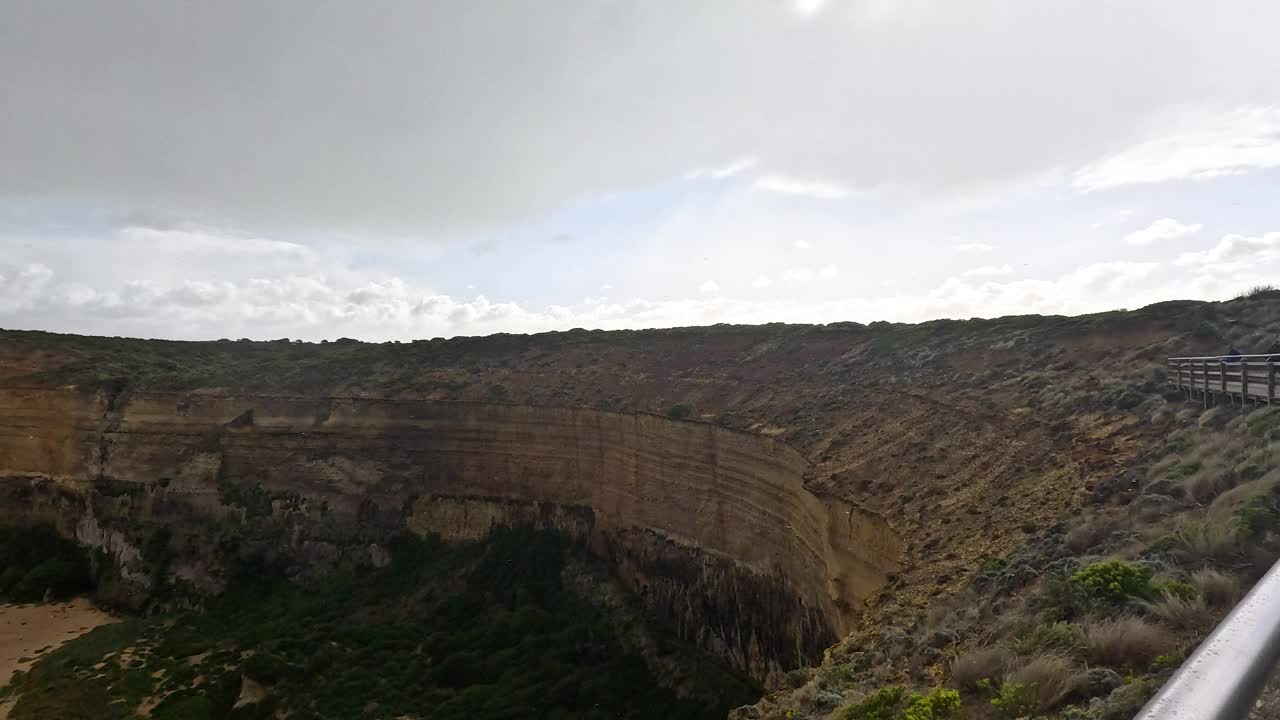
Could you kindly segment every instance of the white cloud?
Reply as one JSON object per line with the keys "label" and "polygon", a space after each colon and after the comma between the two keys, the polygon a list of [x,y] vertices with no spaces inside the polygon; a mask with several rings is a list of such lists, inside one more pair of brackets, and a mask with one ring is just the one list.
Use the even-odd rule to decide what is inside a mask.
{"label": "white cloud", "polygon": [[821,11],[826,4],[826,0],[792,0],[795,10],[804,15],[812,15]]}
{"label": "white cloud", "polygon": [[[1182,297],[1190,291],[1207,298],[1237,292],[1248,277],[1202,278],[1189,285],[1179,277],[1160,284],[1166,276],[1155,263],[1110,262],[1087,265],[1053,279],[1000,281],[954,277],[930,288],[904,282],[905,292],[825,299],[796,296],[766,300],[738,300],[721,297],[713,280],[703,284],[699,297],[657,301],[639,298],[620,303],[601,297],[586,297],[574,305],[547,305],[537,309],[526,303],[493,301],[483,296],[464,301],[397,277],[363,277],[331,265],[329,273],[219,279],[119,282],[104,274],[92,285],[64,282],[47,267],[0,270],[0,326],[72,330],[90,326],[98,333],[186,338],[253,337],[404,339],[442,335],[530,332],[577,327],[614,329],[737,322],[917,321],[939,317],[992,316],[1029,313],[1080,313]],[[835,275],[834,264],[814,272],[807,268],[791,268],[782,275],[791,283]],[[1280,244],[1280,235],[1273,235],[1267,243]]]}
{"label": "white cloud", "polygon": [[32,306],[45,290],[53,276],[52,270],[46,266],[38,263],[33,263],[20,267],[5,267],[0,264],[0,312],[12,313]]}
{"label": "white cloud", "polygon": [[766,275],[759,275],[752,281],[751,286],[758,289],[765,288],[771,286],[773,283],[772,279]]}
{"label": "white cloud", "polygon": [[686,174],[686,179],[701,179],[708,178],[718,180],[728,178],[739,174],[754,167],[758,164],[758,158],[748,156],[735,160],[723,166],[717,167],[696,169]]}
{"label": "white cloud", "polygon": [[812,244],[804,239],[798,239],[794,241],[794,247],[797,249],[806,250],[812,248]]}
{"label": "white cloud", "polygon": [[978,242],[965,242],[958,243],[953,246],[956,251],[963,253],[986,253],[995,250],[994,246],[990,244]]}
{"label": "white cloud", "polygon": [[1162,218],[1154,221],[1147,227],[1128,234],[1124,239],[1130,245],[1149,245],[1159,240],[1173,239],[1198,232],[1202,228],[1202,224],[1185,224],[1171,218]]}
{"label": "white cloud", "polygon": [[963,276],[970,277],[988,277],[1008,275],[1013,274],[1016,270],[1010,265],[1006,264],[1001,266],[989,265],[972,268],[963,272]]}
{"label": "white cloud", "polygon": [[1176,261],[1176,265],[1193,267],[1208,272],[1235,272],[1246,268],[1250,265],[1268,263],[1280,257],[1280,232],[1271,232],[1255,237],[1250,237],[1237,234],[1224,235],[1213,247],[1203,251],[1182,253]]}
{"label": "white cloud", "polygon": [[712,294],[719,293],[721,288],[714,280],[707,280],[700,285],[698,289],[701,293],[708,294]]}
{"label": "white cloud", "polygon": [[839,272],[838,267],[833,264],[827,264],[821,268],[818,274],[823,278],[833,278],[837,276]]}
{"label": "white cloud", "polygon": [[793,284],[798,284],[810,281],[813,277],[813,271],[807,267],[795,267],[784,270],[780,278],[785,282]]}
{"label": "white cloud", "polygon": [[827,200],[843,198],[849,195],[849,189],[834,183],[799,180],[779,175],[769,175],[757,179],[754,184],[756,188],[772,192]]}
{"label": "white cloud", "polygon": [[605,283],[599,286],[600,291],[605,292],[609,291],[613,289],[613,285]]}
{"label": "white cloud", "polygon": [[1191,111],[1165,122],[1169,123],[1151,132],[1149,137],[1133,146],[1085,166],[1074,174],[1073,185],[1087,192],[1125,185],[1153,183],[1177,180],[1200,180],[1280,166],[1280,106],[1252,106],[1219,112]]}

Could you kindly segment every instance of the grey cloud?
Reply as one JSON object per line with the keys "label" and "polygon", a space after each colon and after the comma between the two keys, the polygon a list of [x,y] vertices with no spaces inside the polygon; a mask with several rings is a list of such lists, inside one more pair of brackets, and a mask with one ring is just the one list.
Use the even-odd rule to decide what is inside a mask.
{"label": "grey cloud", "polygon": [[968,188],[1062,168],[1073,169],[1140,141],[1145,118],[1170,105],[1280,103],[1280,50],[1263,28],[1280,26],[1280,4],[1263,0],[1219,4],[1146,0],[1100,6],[1055,0],[833,1],[812,17],[795,13],[790,1],[674,0],[316,3],[299,0],[223,2],[0,0],[0,196],[72,198],[155,215],[273,231],[292,228],[443,237],[557,207],[579,195],[658,181],[746,156],[760,159],[756,170],[852,188],[904,187],[927,193]]}
{"label": "grey cloud", "polygon": [[188,307],[212,306],[224,301],[230,293],[230,289],[224,285],[195,281],[188,281],[166,293],[164,299],[169,302]]}

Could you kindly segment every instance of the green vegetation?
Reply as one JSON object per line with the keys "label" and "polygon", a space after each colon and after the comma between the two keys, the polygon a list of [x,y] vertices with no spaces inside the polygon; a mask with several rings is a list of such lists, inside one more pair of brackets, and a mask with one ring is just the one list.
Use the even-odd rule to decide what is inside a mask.
{"label": "green vegetation", "polygon": [[1015,638],[1009,642],[1010,649],[1019,654],[1029,654],[1045,651],[1057,651],[1072,652],[1083,646],[1083,637],[1080,628],[1068,622],[1055,622],[1047,625],[1039,625],[1029,632]]}
{"label": "green vegetation", "polygon": [[668,416],[673,419],[686,419],[691,413],[691,406],[681,403],[672,406],[668,412]]}
{"label": "green vegetation", "polygon": [[936,689],[925,695],[909,693],[900,685],[881,688],[862,700],[844,708],[838,714],[839,720],[941,720],[950,716],[958,709],[960,702],[959,694],[956,690]]}
{"label": "green vegetation", "polygon": [[960,702],[959,694],[956,690],[936,689],[926,695],[912,694],[908,699],[902,713],[903,720],[939,720],[949,717],[958,709]]}
{"label": "green vegetation", "polygon": [[1071,575],[1071,582],[1082,590],[1092,599],[1116,605],[1120,605],[1135,599],[1150,599],[1156,596],[1158,590],[1152,583],[1153,570],[1145,565],[1118,560],[1095,563]]}
{"label": "green vegetation", "polygon": [[[156,703],[152,717],[173,719],[270,718],[283,711],[296,720],[363,718],[699,718],[722,717],[731,706],[753,701],[758,691],[719,667],[700,675],[700,697],[718,697],[718,703],[680,699],[656,683],[643,659],[627,651],[607,616],[563,587],[561,576],[574,551],[560,536],[541,531],[498,531],[485,542],[458,547],[405,535],[391,545],[392,564],[380,570],[366,569],[301,587],[262,563],[247,563],[228,591],[204,610],[170,618],[132,621],[100,628],[44,657],[9,689],[21,692],[11,718],[127,718],[145,699]],[[266,689],[262,701],[234,708],[246,677]]]}
{"label": "green vegetation", "polygon": [[1233,516],[1233,524],[1244,536],[1255,540],[1263,538],[1267,533],[1275,531],[1280,525],[1280,513],[1272,497],[1259,495],[1252,498]]}
{"label": "green vegetation", "polygon": [[979,567],[979,572],[990,574],[994,574],[998,573],[1006,568],[1008,564],[1006,559],[999,557],[990,557],[983,560]]}
{"label": "green vegetation", "polygon": [[90,586],[89,564],[85,551],[73,542],[63,538],[49,526],[16,528],[0,526],[0,597],[19,602],[64,599],[87,591]]}
{"label": "green vegetation", "polygon": [[997,686],[988,679],[979,682],[979,687],[992,693],[990,703],[1000,716],[1010,718],[1017,718],[1027,716],[1035,711],[1032,695],[1033,687],[1020,683],[1003,683]]}

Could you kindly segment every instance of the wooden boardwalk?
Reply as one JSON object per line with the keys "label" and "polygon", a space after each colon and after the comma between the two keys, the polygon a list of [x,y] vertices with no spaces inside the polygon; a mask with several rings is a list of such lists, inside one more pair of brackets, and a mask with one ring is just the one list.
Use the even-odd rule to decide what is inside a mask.
{"label": "wooden boardwalk", "polygon": [[1169,385],[1185,390],[1189,399],[1200,398],[1207,408],[1221,402],[1240,403],[1271,404],[1277,400],[1277,367],[1280,363],[1280,355],[1240,355],[1236,356],[1181,357],[1168,359]]}

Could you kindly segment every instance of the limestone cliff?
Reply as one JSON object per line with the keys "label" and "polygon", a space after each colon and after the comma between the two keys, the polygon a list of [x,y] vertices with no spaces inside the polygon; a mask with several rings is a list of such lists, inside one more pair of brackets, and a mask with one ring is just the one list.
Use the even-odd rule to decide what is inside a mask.
{"label": "limestone cliff", "polygon": [[159,580],[177,580],[204,591],[217,589],[226,557],[262,552],[302,574],[322,573],[340,563],[382,563],[386,539],[404,529],[456,539],[476,538],[498,524],[559,528],[610,560],[618,573],[665,625],[762,681],[821,658],[823,649],[850,630],[855,607],[899,566],[898,539],[878,517],[812,493],[803,486],[807,460],[784,442],[701,423],[577,408],[429,401],[141,393],[115,388],[98,391],[9,388],[0,392],[0,521],[47,521],[106,553],[109,579],[103,590],[119,601],[141,604]]}

